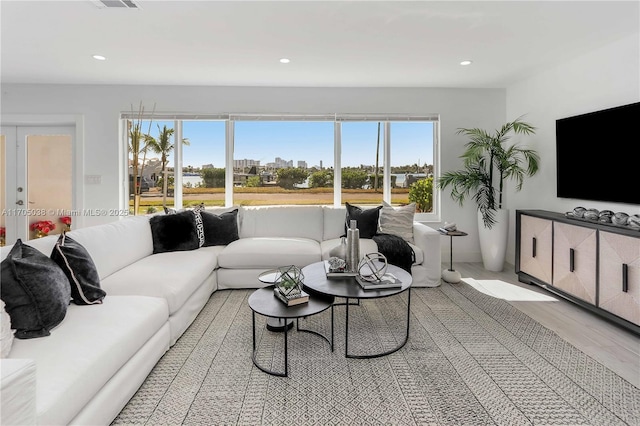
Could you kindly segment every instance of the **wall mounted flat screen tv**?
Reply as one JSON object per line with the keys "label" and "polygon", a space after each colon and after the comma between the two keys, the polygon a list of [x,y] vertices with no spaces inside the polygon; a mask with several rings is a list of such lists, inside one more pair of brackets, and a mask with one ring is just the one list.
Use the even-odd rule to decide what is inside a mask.
{"label": "wall mounted flat screen tv", "polygon": [[640,127],[640,102],[556,120],[557,188],[557,197],[596,201],[636,204],[640,205]]}

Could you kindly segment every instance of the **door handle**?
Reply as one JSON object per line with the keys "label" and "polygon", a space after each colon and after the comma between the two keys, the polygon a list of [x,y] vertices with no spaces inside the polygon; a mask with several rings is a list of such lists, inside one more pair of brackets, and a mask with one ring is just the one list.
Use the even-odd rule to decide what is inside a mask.
{"label": "door handle", "polygon": [[624,292],[628,292],[628,264],[623,263],[622,266],[622,291]]}
{"label": "door handle", "polygon": [[534,236],[532,239],[533,246],[532,244],[532,257],[535,258],[537,250],[536,251],[537,245],[537,240]]}
{"label": "door handle", "polygon": [[575,250],[572,248],[570,248],[570,256],[569,260],[570,264],[570,272],[574,272],[575,266]]}
{"label": "door handle", "polygon": [[22,205],[24,204],[23,200],[19,200],[15,203],[18,205]]}

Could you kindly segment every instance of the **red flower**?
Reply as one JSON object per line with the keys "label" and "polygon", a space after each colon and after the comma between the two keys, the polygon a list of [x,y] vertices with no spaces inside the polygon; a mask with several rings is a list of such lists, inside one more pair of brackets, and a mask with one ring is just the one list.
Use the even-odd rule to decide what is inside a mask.
{"label": "red flower", "polygon": [[55,225],[52,221],[45,220],[41,221],[35,222],[31,224],[30,229],[33,231],[39,231],[45,234],[48,234],[51,230],[55,229]]}
{"label": "red flower", "polygon": [[64,224],[68,226],[72,225],[71,224],[71,217],[69,216],[62,216],[64,217],[60,217],[60,221]]}
{"label": "red flower", "polygon": [[5,237],[6,235],[6,228],[4,227],[0,227],[0,237]]}

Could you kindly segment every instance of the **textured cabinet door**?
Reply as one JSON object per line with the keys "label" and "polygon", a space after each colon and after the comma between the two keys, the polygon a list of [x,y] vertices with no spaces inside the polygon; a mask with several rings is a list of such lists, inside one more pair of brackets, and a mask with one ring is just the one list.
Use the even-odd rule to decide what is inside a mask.
{"label": "textured cabinet door", "polygon": [[600,231],[600,247],[599,251],[600,261],[599,288],[599,307],[640,326],[640,238],[632,237]]}
{"label": "textured cabinet door", "polygon": [[596,305],[596,296],[597,230],[589,228],[554,222],[553,275],[553,286],[589,303]]}
{"label": "textured cabinet door", "polygon": [[520,271],[538,279],[546,283],[552,283],[552,237],[553,221],[525,215],[521,215],[520,240]]}

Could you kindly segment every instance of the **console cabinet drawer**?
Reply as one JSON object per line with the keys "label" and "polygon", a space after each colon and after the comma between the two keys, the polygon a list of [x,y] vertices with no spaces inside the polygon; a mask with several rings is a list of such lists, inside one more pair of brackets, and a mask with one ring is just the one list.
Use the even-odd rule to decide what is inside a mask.
{"label": "console cabinet drawer", "polygon": [[530,216],[523,215],[521,218],[520,241],[520,271],[548,283],[552,282],[552,235],[553,221]]}
{"label": "console cabinet drawer", "polygon": [[596,296],[597,230],[568,224],[554,222],[553,277],[552,285],[580,299],[592,304],[596,305]]}
{"label": "console cabinet drawer", "polygon": [[599,307],[640,326],[640,238],[635,238],[603,231],[600,231],[599,252]]}

